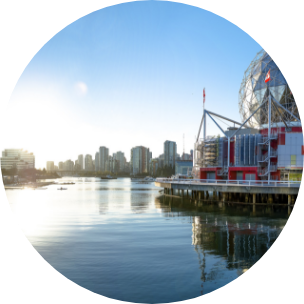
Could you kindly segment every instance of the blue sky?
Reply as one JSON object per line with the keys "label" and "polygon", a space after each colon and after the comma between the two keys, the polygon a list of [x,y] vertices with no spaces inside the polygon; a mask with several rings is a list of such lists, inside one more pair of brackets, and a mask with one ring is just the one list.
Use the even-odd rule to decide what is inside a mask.
{"label": "blue sky", "polygon": [[[21,123],[9,131],[11,135],[6,147],[25,148],[35,153],[37,166],[43,168],[47,160],[62,161],[69,159],[75,160],[78,154],[95,154],[99,146],[108,146],[111,154],[119,150],[125,152],[128,162],[131,148],[138,145],[149,146],[154,158],[163,152],[163,144],[166,139],[176,141],[178,153],[182,153],[184,133],[186,153],[192,149],[202,115],[202,90],[206,87],[206,108],[240,121],[238,109],[238,93],[244,72],[261,47],[249,36],[233,24],[220,17],[202,9],[172,2],[147,1],[126,3],[106,8],[89,14],[69,25],[51,39],[35,56],[29,64],[20,78],[12,95],[8,113],[16,116]],[[207,127],[210,135],[220,133],[209,119]],[[21,124],[27,135],[23,136],[19,133]]]}

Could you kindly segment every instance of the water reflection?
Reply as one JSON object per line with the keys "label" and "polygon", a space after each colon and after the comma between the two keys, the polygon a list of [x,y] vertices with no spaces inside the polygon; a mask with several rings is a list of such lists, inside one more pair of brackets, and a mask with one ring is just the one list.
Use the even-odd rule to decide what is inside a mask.
{"label": "water reflection", "polygon": [[252,266],[271,246],[282,230],[288,217],[287,208],[271,206],[266,208],[257,206],[235,205],[197,201],[193,200],[160,196],[159,189],[153,184],[136,184],[127,179],[120,179],[109,181],[102,181],[96,178],[64,179],[76,183],[72,185],[66,185],[67,191],[57,191],[57,185],[51,185],[44,191],[8,191],[7,195],[13,211],[27,237],[44,259],[65,276],[81,286],[101,295],[124,301],[143,303],[162,303],[186,300],[215,290],[234,280]]}
{"label": "water reflection", "polygon": [[[196,253],[197,253],[199,266],[201,273],[202,289],[206,282],[211,282],[220,280],[225,274],[223,269],[236,270],[239,276],[246,271],[260,259],[272,245],[279,235],[285,224],[287,216],[287,208],[281,207],[259,208],[256,206],[239,206],[220,203],[216,204],[205,204],[195,201],[176,199],[163,196],[155,198],[155,207],[161,210],[164,217],[188,217],[192,224],[192,238],[191,242]],[[211,291],[207,288],[206,292]],[[206,293],[203,289],[201,292]]]}
{"label": "water reflection", "polygon": [[131,211],[134,213],[139,213],[137,214],[145,213],[149,207],[150,201],[149,197],[145,196],[147,195],[142,195],[136,191],[130,191],[130,199]]}

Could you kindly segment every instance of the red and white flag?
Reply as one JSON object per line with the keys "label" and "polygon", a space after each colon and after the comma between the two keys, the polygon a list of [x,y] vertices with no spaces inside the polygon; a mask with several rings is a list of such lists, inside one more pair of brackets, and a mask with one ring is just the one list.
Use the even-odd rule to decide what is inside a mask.
{"label": "red and white flag", "polygon": [[203,103],[205,103],[205,87],[203,90]]}
{"label": "red and white flag", "polygon": [[271,80],[270,77],[270,69],[267,74],[265,79],[265,83],[269,82]]}

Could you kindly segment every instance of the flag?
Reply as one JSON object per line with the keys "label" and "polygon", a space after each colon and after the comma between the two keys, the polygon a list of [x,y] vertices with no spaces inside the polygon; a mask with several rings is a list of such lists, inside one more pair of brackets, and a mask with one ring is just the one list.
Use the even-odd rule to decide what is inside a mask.
{"label": "flag", "polygon": [[203,103],[205,103],[205,87],[203,90]]}
{"label": "flag", "polygon": [[266,75],[265,82],[266,83],[271,80],[270,75],[270,69]]}

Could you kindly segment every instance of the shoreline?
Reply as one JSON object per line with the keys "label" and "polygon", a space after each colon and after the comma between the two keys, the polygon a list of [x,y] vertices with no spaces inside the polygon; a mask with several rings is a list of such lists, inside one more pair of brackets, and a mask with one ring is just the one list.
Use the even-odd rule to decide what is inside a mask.
{"label": "shoreline", "polygon": [[50,185],[55,184],[57,183],[53,182],[43,182],[25,183],[14,184],[8,185],[4,185],[5,190],[23,189],[29,188],[34,189]]}

